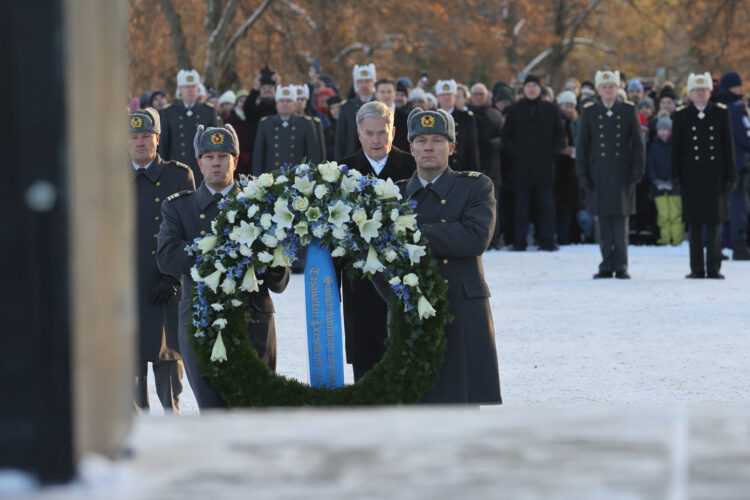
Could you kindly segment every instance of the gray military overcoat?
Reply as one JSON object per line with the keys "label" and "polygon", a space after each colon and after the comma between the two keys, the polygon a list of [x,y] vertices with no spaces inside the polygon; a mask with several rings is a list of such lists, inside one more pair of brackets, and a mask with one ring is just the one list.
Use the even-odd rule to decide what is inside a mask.
{"label": "gray military overcoat", "polygon": [[644,143],[642,130],[635,106],[628,102],[614,102],[611,111],[611,116],[607,114],[607,108],[600,102],[584,104],[579,123],[575,155],[576,172],[582,188],[586,190],[587,209],[592,215],[609,216],[628,216],[635,213],[635,186],[642,178],[645,168]]}
{"label": "gray military overcoat", "polygon": [[[163,273],[182,274],[183,284],[182,294],[179,304],[179,338],[182,355],[191,385],[200,408],[226,406],[206,378],[202,376],[192,346],[190,337],[194,331],[192,323],[192,292],[195,284],[190,275],[190,269],[194,263],[193,257],[187,254],[185,247],[193,242],[194,238],[211,233],[211,223],[216,217],[219,211],[217,202],[203,182],[195,192],[183,192],[176,196],[171,197],[162,204],[162,214],[163,218],[158,237],[158,264]],[[249,306],[253,320],[248,326],[250,339],[259,356],[275,371],[276,341],[273,303],[268,290],[280,293],[286,288],[289,280],[289,268],[280,268],[269,271],[262,275],[263,282],[258,292],[251,294]]]}
{"label": "gray military overcoat", "polygon": [[445,361],[435,386],[425,396],[424,403],[456,403],[497,404],[501,402],[498,362],[493,321],[489,303],[490,291],[484,278],[482,255],[490,243],[494,228],[496,215],[493,183],[488,177],[477,172],[456,172],[448,167],[429,189],[423,189],[416,172],[409,179],[398,183],[403,196],[417,200],[416,207],[418,226],[429,242],[430,247],[438,262],[439,271],[448,284],[449,311],[456,319],[445,327],[447,346]]}
{"label": "gray military overcoat", "polygon": [[[163,361],[180,359],[178,343],[178,318],[177,314],[178,298],[174,297],[165,304],[155,304],[150,301],[151,290],[154,285],[163,275],[158,268],[156,256],[158,234],[161,221],[161,203],[170,195],[178,191],[195,189],[192,172],[188,166],[177,162],[164,162],[158,154],[154,160],[143,173],[134,173],[134,181],[136,193],[136,221],[137,243],[136,247],[138,276],[137,283],[137,296],[139,312],[138,321],[138,360],[143,361]],[[172,273],[173,277],[180,280],[180,273]]]}

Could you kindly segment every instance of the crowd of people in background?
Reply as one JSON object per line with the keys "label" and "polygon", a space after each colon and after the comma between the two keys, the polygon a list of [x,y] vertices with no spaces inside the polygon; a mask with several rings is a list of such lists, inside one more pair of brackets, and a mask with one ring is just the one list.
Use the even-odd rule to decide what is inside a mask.
{"label": "crowd of people in background", "polygon": [[[397,79],[378,77],[374,64],[354,66],[351,82],[334,82],[330,77],[311,71],[310,82],[283,85],[275,71],[266,67],[259,71],[250,88],[217,92],[204,88],[196,71],[181,70],[177,80],[177,97],[171,104],[163,91],[146,92],[130,103],[131,110],[152,107],[160,111],[163,130],[159,150],[162,157],[187,163],[201,182],[190,140],[196,125],[214,126],[229,123],[236,129],[241,146],[237,174],[255,175],[301,161],[342,161],[360,149],[355,114],[369,100],[381,101],[394,110],[394,147],[408,153],[406,118],[414,106],[427,110],[444,109],[453,115],[457,129],[456,153],[451,158],[451,169],[479,171],[493,179],[498,205],[497,225],[491,248],[524,251],[530,244],[543,251],[556,251],[560,245],[597,241],[598,221],[587,209],[585,192],[575,170],[576,140],[581,112],[586,103],[600,100],[593,82],[570,78],[557,93],[532,74],[515,86],[499,81],[490,89],[481,82],[468,86],[448,79],[432,83],[425,72],[414,83],[406,75]],[[677,109],[690,103],[687,89],[668,81],[660,84],[649,78],[625,78],[623,74],[616,93],[616,101],[634,104],[646,147],[646,172],[635,187],[635,210],[629,224],[629,243],[639,245],[680,245],[685,237],[680,188],[672,183],[671,155],[673,115]],[[723,224],[722,246],[733,250],[733,259],[748,260],[748,160],[750,152],[750,121],[740,75],[731,70],[713,82],[712,101],[723,103],[730,111],[738,183],[728,194],[730,209]]]}

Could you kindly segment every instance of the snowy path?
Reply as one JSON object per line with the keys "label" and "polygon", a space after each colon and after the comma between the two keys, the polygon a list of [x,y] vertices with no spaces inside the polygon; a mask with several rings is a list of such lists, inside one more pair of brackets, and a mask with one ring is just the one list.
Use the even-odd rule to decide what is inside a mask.
{"label": "snowy path", "polygon": [[[725,261],[722,268],[726,281],[683,279],[689,271],[687,243],[678,248],[654,247],[630,247],[630,281],[590,279],[599,262],[598,246],[590,245],[564,247],[557,253],[492,251],[484,255],[486,276],[491,291],[503,397],[505,406],[628,405],[664,405],[694,403],[750,403],[750,262]],[[303,277],[295,274],[285,294],[275,296],[278,344],[278,373],[307,380]],[[197,414],[196,402],[187,384],[181,403],[183,415]],[[162,413],[152,385],[151,392],[153,415]],[[351,367],[347,364],[346,381],[352,382]]]}

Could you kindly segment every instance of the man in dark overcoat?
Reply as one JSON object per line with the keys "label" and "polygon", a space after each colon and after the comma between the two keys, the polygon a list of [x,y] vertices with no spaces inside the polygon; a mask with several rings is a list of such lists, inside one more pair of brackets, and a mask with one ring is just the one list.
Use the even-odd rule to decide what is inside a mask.
{"label": "man in dark overcoat", "polygon": [[276,102],[277,115],[262,118],[257,131],[253,152],[253,175],[257,176],[278,169],[284,165],[294,166],[298,164],[304,159],[314,164],[319,163],[322,159],[312,120],[309,116],[300,116],[295,114],[297,86],[290,85],[277,87]]}
{"label": "man in dark overcoat", "polygon": [[[182,295],[179,304],[179,345],[188,377],[200,409],[225,407],[226,403],[202,374],[192,344],[194,329],[192,321],[192,292],[195,284],[189,272],[195,261],[184,249],[197,237],[212,233],[211,224],[218,214],[220,201],[229,194],[237,194],[240,190],[234,179],[239,152],[238,138],[230,124],[222,128],[199,128],[194,139],[195,154],[205,179],[195,191],[181,191],[170,196],[162,204],[162,222],[158,236],[157,260],[160,270],[165,273],[182,275],[183,283]],[[289,268],[267,268],[262,275],[263,282],[259,291],[252,294],[248,305],[253,320],[248,324],[248,334],[258,355],[271,369],[275,371],[276,353],[276,341],[273,303],[269,295],[269,290],[280,293],[286,288],[289,278]]]}
{"label": "man in dark overcoat", "polygon": [[144,110],[137,110],[129,115],[129,157],[134,173],[136,196],[137,269],[138,327],[138,362],[136,368],[134,406],[139,413],[150,408],[148,392],[148,362],[152,363],[157,394],[165,411],[179,412],[179,400],[183,387],[182,382],[183,368],[178,343],[177,294],[181,286],[179,274],[169,275],[159,271],[156,258],[157,239],[161,218],[161,202],[174,192],[195,189],[192,171],[187,165],[172,161],[163,161],[157,153],[160,130],[159,113],[154,109],[148,108]]}
{"label": "man in dark overcoat", "polygon": [[539,217],[536,231],[540,251],[554,251],[558,249],[555,243],[555,232],[556,224],[554,191],[556,155],[564,145],[565,138],[562,117],[556,104],[541,99],[542,91],[539,77],[531,74],[525,78],[523,90],[524,98],[508,107],[502,131],[502,142],[507,151],[511,162],[513,185],[515,189],[515,210],[513,251],[524,251],[526,247],[532,200],[536,198]]}
{"label": "man in dark overcoat", "polygon": [[[345,344],[348,363],[352,364],[355,381],[357,381],[378,362],[382,359],[385,352],[385,341],[387,337],[387,305],[380,297],[369,279],[343,275],[341,281],[345,335]],[[362,148],[355,154],[345,159],[342,163],[364,175],[372,175],[378,178],[397,181],[411,177],[416,167],[413,157],[409,154],[399,150],[392,145],[395,132],[394,127],[394,111],[382,102],[373,101],[363,105],[357,113],[357,123],[359,138]]]}
{"label": "man in dark overcoat", "polygon": [[353,72],[353,79],[356,90],[356,98],[342,101],[336,126],[335,149],[332,159],[339,161],[352,155],[361,148],[357,135],[356,120],[356,114],[360,107],[374,98],[374,84],[376,80],[376,69],[374,63],[367,65],[355,65]]}
{"label": "man in dark overcoat", "polygon": [[453,117],[456,129],[456,136],[455,153],[449,157],[449,165],[455,171],[481,171],[478,141],[477,126],[473,111],[456,108],[457,83],[451,79],[449,80],[438,80],[434,88],[439,107],[449,113]]}
{"label": "man in dark overcoat", "polygon": [[[709,73],[696,75],[690,74],[688,80],[688,94],[692,104],[680,108],[673,114],[672,151],[672,166],[673,184],[679,185],[683,199],[683,220],[688,224],[691,272],[686,278],[725,278],[720,272],[721,264],[721,222],[729,219],[728,193],[732,191],[737,178],[730,118],[726,104],[709,102],[713,82]],[[705,230],[706,257],[704,266],[702,231],[703,226]]]}
{"label": "man in dark overcoat", "polygon": [[587,210],[593,215],[598,216],[602,261],[594,278],[610,278],[629,279],[628,266],[628,250],[629,216],[635,213],[635,186],[642,178],[645,168],[644,142],[640,123],[633,103],[615,101],[620,79],[618,71],[597,71],[595,81],[601,101],[584,103],[579,122],[575,163],[580,186],[586,191]]}
{"label": "man in dark overcoat", "polygon": [[158,151],[161,157],[166,160],[174,160],[188,165],[192,170],[196,183],[201,183],[202,175],[197,164],[191,142],[197,126],[216,127],[219,120],[215,108],[209,104],[198,102],[198,95],[200,79],[197,70],[179,70],[177,77],[177,101],[161,110],[160,115],[162,130]]}
{"label": "man in dark overcoat", "polygon": [[418,170],[406,181],[399,181],[402,196],[415,199],[418,225],[438,262],[439,272],[448,284],[449,311],[455,319],[444,328],[447,344],[444,363],[436,384],[424,397],[423,402],[441,403],[500,404],[501,400],[498,364],[493,321],[489,303],[490,292],[484,277],[482,255],[491,240],[496,215],[492,181],[482,173],[469,171],[456,172],[449,167],[449,157],[455,150],[456,131],[452,116],[443,110],[429,111],[416,108],[408,115],[409,139]]}

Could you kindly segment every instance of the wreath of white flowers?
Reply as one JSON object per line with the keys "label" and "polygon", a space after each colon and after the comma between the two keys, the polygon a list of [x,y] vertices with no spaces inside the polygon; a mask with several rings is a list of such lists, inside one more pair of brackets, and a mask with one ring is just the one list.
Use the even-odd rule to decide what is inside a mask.
{"label": "wreath of white flowers", "polygon": [[[398,187],[392,181],[362,175],[357,171],[332,162],[318,165],[301,164],[281,171],[276,175],[266,173],[254,178],[243,177],[239,180],[242,191],[219,202],[220,213],[212,225],[212,233],[197,239],[185,249],[196,259],[190,275],[196,284],[193,307],[194,343],[210,360],[212,366],[203,365],[203,371],[211,378],[222,378],[222,366],[237,362],[228,346],[240,343],[246,324],[236,325],[233,343],[227,343],[231,318],[247,317],[246,305],[250,293],[258,291],[267,268],[290,266],[295,259],[299,248],[315,241],[331,249],[331,256],[343,258],[368,278],[382,272],[396,298],[403,306],[399,319],[406,335],[406,349],[413,348],[416,334],[425,333],[423,322],[431,318],[442,339],[442,327],[448,318],[444,285],[417,224],[413,201],[402,201]],[[430,345],[438,344],[442,364],[443,342],[433,339]],[[240,398],[233,401],[242,405],[259,403]],[[436,377],[437,368],[431,365],[427,371]],[[419,354],[407,352],[401,354],[413,358]],[[231,405],[232,395],[223,394]],[[427,362],[434,365],[437,360],[431,359]],[[438,308],[443,312],[435,318]]]}

